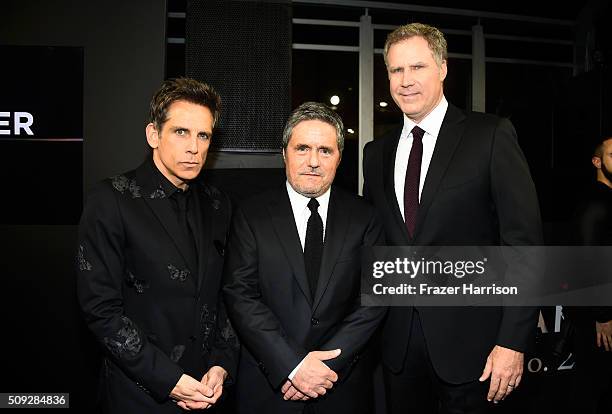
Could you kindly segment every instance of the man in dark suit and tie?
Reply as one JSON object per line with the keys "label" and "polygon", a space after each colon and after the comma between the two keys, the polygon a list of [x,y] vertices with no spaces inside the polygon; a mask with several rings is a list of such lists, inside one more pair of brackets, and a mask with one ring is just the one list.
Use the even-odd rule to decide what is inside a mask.
{"label": "man in dark suit and tie", "polygon": [[79,226],[78,267],[78,298],[87,323],[105,351],[100,378],[100,393],[103,412],[122,413],[166,413],[208,407],[216,403],[221,395],[224,381],[236,365],[238,345],[219,296],[225,243],[230,217],[230,207],[227,197],[212,186],[195,181],[204,164],[215,124],[219,116],[220,98],[212,88],[193,79],[181,78],[166,81],[152,99],[146,135],[152,154],[135,170],[107,179],[95,187],[88,197]]}
{"label": "man in dark suit and tie", "polygon": [[[524,157],[518,145],[515,129],[508,120],[480,113],[465,113],[446,101],[443,92],[443,82],[447,74],[447,44],[441,32],[433,27],[415,22],[398,28],[388,36],[384,51],[392,97],[404,114],[403,127],[367,145],[364,151],[364,194],[375,206],[383,221],[388,245],[466,245],[479,246],[502,245],[535,245],[541,243],[541,222],[535,189]],[[446,413],[476,413],[487,411],[490,400],[501,401],[519,384],[523,370],[524,352],[537,324],[537,310],[514,307],[391,307],[383,329],[382,350],[387,405],[390,413],[434,413],[440,409]]]}
{"label": "man in dark suit and tie", "polygon": [[384,243],[382,229],[372,207],[360,198],[332,185],[344,144],[343,123],[336,113],[322,104],[310,102],[299,106],[290,116],[283,133],[283,151],[286,167],[287,185],[254,197],[239,207],[234,216],[228,245],[224,289],[229,314],[242,344],[236,389],[239,413],[370,413],[373,409],[372,373],[375,355],[368,343],[384,314],[384,309],[360,306],[360,247]]}

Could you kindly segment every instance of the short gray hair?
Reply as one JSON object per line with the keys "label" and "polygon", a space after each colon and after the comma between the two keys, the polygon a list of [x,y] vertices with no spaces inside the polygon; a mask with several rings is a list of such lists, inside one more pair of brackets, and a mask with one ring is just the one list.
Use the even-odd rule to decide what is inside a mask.
{"label": "short gray hair", "polygon": [[283,149],[286,149],[294,129],[300,122],[310,120],[318,120],[326,123],[334,127],[336,131],[338,150],[342,153],[344,146],[344,126],[341,118],[337,113],[327,106],[321,103],[315,102],[305,102],[293,111],[286,122],[283,133],[283,139],[282,143]]}

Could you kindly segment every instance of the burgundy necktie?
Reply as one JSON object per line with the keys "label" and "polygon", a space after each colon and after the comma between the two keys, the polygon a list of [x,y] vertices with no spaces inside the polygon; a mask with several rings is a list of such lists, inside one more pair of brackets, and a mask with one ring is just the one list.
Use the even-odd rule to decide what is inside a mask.
{"label": "burgundy necktie", "polygon": [[410,152],[406,174],[404,192],[404,216],[407,229],[411,237],[414,237],[414,234],[419,203],[419,188],[423,146],[422,139],[425,131],[416,125],[412,130],[413,140],[412,147]]}

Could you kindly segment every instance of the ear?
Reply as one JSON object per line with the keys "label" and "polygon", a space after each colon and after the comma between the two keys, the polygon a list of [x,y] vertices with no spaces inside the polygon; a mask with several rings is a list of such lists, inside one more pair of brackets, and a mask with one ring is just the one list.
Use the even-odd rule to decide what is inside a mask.
{"label": "ear", "polygon": [[286,150],[284,147],[282,150],[283,159],[286,163]]}
{"label": "ear", "polygon": [[153,123],[149,123],[146,127],[146,133],[147,141],[149,146],[154,149],[158,147],[159,145],[159,140],[160,138],[157,129]]}
{"label": "ear", "polygon": [[592,160],[592,163],[597,169],[601,169],[601,158],[596,156],[593,156],[591,162]]}
{"label": "ear", "polygon": [[447,61],[445,60],[443,60],[441,65],[440,68],[440,80],[442,83],[445,79],[447,75]]}

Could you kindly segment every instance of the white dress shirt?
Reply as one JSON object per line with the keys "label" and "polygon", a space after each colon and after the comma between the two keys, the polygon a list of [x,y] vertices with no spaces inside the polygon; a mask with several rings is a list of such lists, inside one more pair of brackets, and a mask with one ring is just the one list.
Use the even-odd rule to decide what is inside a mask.
{"label": "white dress shirt", "polygon": [[[287,180],[286,185],[294,217],[302,248],[302,252],[304,250],[306,233],[308,220],[310,218],[311,212],[308,205],[310,198],[302,195],[292,188]],[[323,240],[325,240],[326,221],[331,189],[331,186],[324,194],[316,198],[319,203],[318,212],[321,217],[323,224]]]}
{"label": "white dress shirt", "polygon": [[[302,252],[304,250],[306,233],[308,220],[310,218],[311,212],[308,206],[310,198],[306,197],[295,191],[287,180],[286,185],[294,217],[302,248]],[[325,240],[326,221],[331,189],[331,186],[324,194],[316,198],[319,203],[318,212],[321,217],[323,225],[323,240]],[[303,359],[292,371],[288,376],[291,381],[304,361]]]}
{"label": "white dress shirt", "polygon": [[[433,154],[435,146],[442,123],[448,107],[448,103],[444,96],[439,104],[417,125],[426,132],[423,137],[423,149],[419,187],[419,202],[427,173]],[[394,167],[394,185],[396,196],[402,217],[405,219],[404,212],[404,190],[406,174],[410,152],[412,147],[413,139],[411,131],[417,124],[404,114],[404,123],[397,148]]]}

